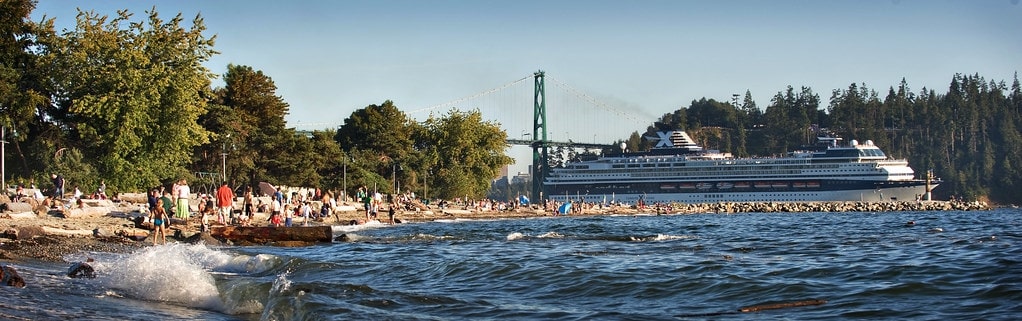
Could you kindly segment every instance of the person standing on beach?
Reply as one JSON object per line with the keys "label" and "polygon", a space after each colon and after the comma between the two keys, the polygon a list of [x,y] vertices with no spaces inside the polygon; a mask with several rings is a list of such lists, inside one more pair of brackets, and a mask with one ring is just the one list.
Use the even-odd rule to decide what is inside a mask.
{"label": "person standing on beach", "polygon": [[168,227],[170,226],[170,216],[173,212],[174,206],[170,192],[164,191],[162,196],[159,200],[161,203],[160,207],[162,207],[167,216],[167,218],[164,225]]}
{"label": "person standing on beach", "polygon": [[105,180],[101,180],[101,183],[97,189],[95,193],[96,194],[94,198],[103,200],[107,199],[106,191],[106,187]]}
{"label": "person standing on beach", "polygon": [[65,180],[62,175],[60,175],[53,173],[55,174],[51,174],[51,178],[53,183],[55,187],[54,188],[53,197],[59,200],[63,198],[65,187]]}
{"label": "person standing on beach", "polygon": [[284,227],[291,227],[293,222],[293,218],[298,211],[300,211],[300,204],[293,203],[285,207],[284,211]]}
{"label": "person standing on beach", "polygon": [[219,207],[217,219],[219,224],[226,225],[227,220],[232,220],[233,212],[232,214],[233,203],[235,196],[232,189],[228,185],[225,180],[217,191],[216,198],[218,207]]}
{"label": "person standing on beach", "polygon": [[335,204],[330,192],[329,191],[323,193],[321,201],[320,213],[318,219],[324,219],[330,215]]}
{"label": "person standing on beach", "polygon": [[[268,220],[272,221],[275,217],[278,222],[280,217],[283,205],[281,199],[279,195],[275,195],[270,205],[270,212],[271,214]],[[276,226],[275,222],[270,224]]]}
{"label": "person standing on beach", "polygon": [[189,207],[190,189],[185,179],[181,179],[175,186],[173,193],[176,201],[175,203],[177,206],[175,214],[176,217],[184,219],[186,221],[185,225],[187,226],[187,220],[190,218]]}
{"label": "person standing on beach", "polygon": [[160,196],[158,193],[157,189],[153,188],[148,194],[148,199],[147,201],[148,205],[148,209],[150,212],[154,211],[157,206]]}
{"label": "person standing on beach", "polygon": [[243,226],[247,226],[248,220],[252,218],[254,214],[253,194],[251,186],[246,187],[243,203],[242,215],[239,218],[239,223]]}
{"label": "person standing on beach", "polygon": [[377,191],[375,191],[373,196],[371,214],[372,219],[378,219],[378,213],[381,209],[383,202],[383,198],[382,194]]}
{"label": "person standing on beach", "polygon": [[395,204],[392,203],[389,209],[388,213],[390,224],[393,225],[395,224]]}
{"label": "person standing on beach", "polygon": [[164,245],[166,243],[166,233],[164,227],[166,220],[169,220],[169,217],[166,212],[162,200],[157,200],[157,206],[153,209],[152,214],[152,221],[154,225],[154,229],[152,234],[153,240],[153,244],[157,245],[160,239]]}
{"label": "person standing on beach", "polygon": [[364,206],[366,219],[367,223],[370,219],[371,208],[372,202],[372,197],[368,193],[365,186],[359,188],[357,196]]}
{"label": "person standing on beach", "polygon": [[281,217],[284,216],[280,213],[285,212],[290,210],[285,206],[278,211],[275,211],[271,216],[269,220],[270,220],[272,226],[277,227],[283,226]]}

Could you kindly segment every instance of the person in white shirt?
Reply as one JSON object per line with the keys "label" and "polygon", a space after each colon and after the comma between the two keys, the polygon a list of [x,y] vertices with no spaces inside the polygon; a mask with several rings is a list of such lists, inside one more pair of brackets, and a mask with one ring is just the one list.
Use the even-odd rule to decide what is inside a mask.
{"label": "person in white shirt", "polygon": [[177,206],[175,216],[186,220],[190,217],[189,208],[190,189],[185,179],[181,179],[174,187],[173,196],[175,197]]}

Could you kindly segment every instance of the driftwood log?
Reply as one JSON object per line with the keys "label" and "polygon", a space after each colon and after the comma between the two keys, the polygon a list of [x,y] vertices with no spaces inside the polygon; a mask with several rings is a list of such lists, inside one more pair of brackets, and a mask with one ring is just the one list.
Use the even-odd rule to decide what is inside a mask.
{"label": "driftwood log", "polygon": [[7,203],[0,204],[0,210],[14,212],[19,213],[28,212],[32,212],[35,206],[35,205],[25,202],[11,202]]}
{"label": "driftwood log", "polygon": [[121,193],[116,196],[120,200],[126,202],[138,204],[148,204],[148,194],[144,193]]}
{"label": "driftwood log", "polygon": [[245,242],[257,244],[263,244],[276,243],[293,245],[291,242],[305,242],[309,243],[332,242],[332,229],[330,226],[288,227],[250,227],[225,226],[221,227],[212,227],[211,234],[214,238],[236,242]]}

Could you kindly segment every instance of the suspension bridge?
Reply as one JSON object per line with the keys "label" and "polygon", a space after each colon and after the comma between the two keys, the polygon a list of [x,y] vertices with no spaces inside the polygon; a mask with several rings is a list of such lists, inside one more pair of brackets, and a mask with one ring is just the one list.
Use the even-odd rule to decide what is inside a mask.
{"label": "suspension bridge", "polygon": [[542,200],[542,183],[547,174],[551,147],[562,147],[588,149],[600,149],[613,147],[614,142],[627,139],[633,131],[641,132],[659,116],[639,113],[634,107],[629,111],[604,102],[555,78],[548,77],[542,70],[532,74],[484,91],[441,104],[410,111],[409,116],[416,117],[436,112],[478,110],[484,119],[499,124],[508,135],[508,143],[512,148],[512,157],[524,146],[531,148],[532,154],[529,170],[532,183],[531,199]]}

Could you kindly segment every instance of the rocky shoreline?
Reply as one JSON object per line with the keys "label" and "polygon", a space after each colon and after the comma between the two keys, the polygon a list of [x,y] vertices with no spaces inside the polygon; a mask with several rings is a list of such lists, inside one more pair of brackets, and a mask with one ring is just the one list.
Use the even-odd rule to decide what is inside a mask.
{"label": "rocky shoreline", "polygon": [[[10,210],[27,207],[3,203],[0,221],[0,261],[15,262],[25,260],[38,260],[63,263],[65,256],[87,252],[104,252],[127,253],[152,244],[148,236],[151,231],[138,225],[139,217],[145,215],[139,209],[139,204],[127,201],[113,202],[107,201],[91,208],[79,208],[75,210],[32,207],[34,211],[27,213]],[[858,212],[978,210],[989,210],[990,206],[981,202],[926,201],[922,202],[820,202],[798,203],[738,203],[726,202],[707,204],[670,204],[637,208],[633,206],[605,206],[588,204],[576,207],[576,211],[563,215],[626,215],[649,214],[670,215],[700,213],[799,212]],[[396,218],[401,222],[418,222],[459,219],[518,219],[560,215],[549,209],[526,207],[501,211],[459,206],[441,209],[433,207],[420,210],[397,211]],[[205,233],[200,233],[200,219],[194,216],[187,221],[175,219],[168,232],[168,242],[203,242],[214,245],[225,244]],[[365,216],[354,203],[339,205],[340,210],[328,217],[310,223],[310,226],[364,224]],[[254,226],[268,226],[266,213],[257,213],[252,221]],[[296,225],[305,225],[301,218],[296,218]],[[386,213],[381,213],[380,220],[386,221]],[[218,227],[213,218],[213,227]]]}

